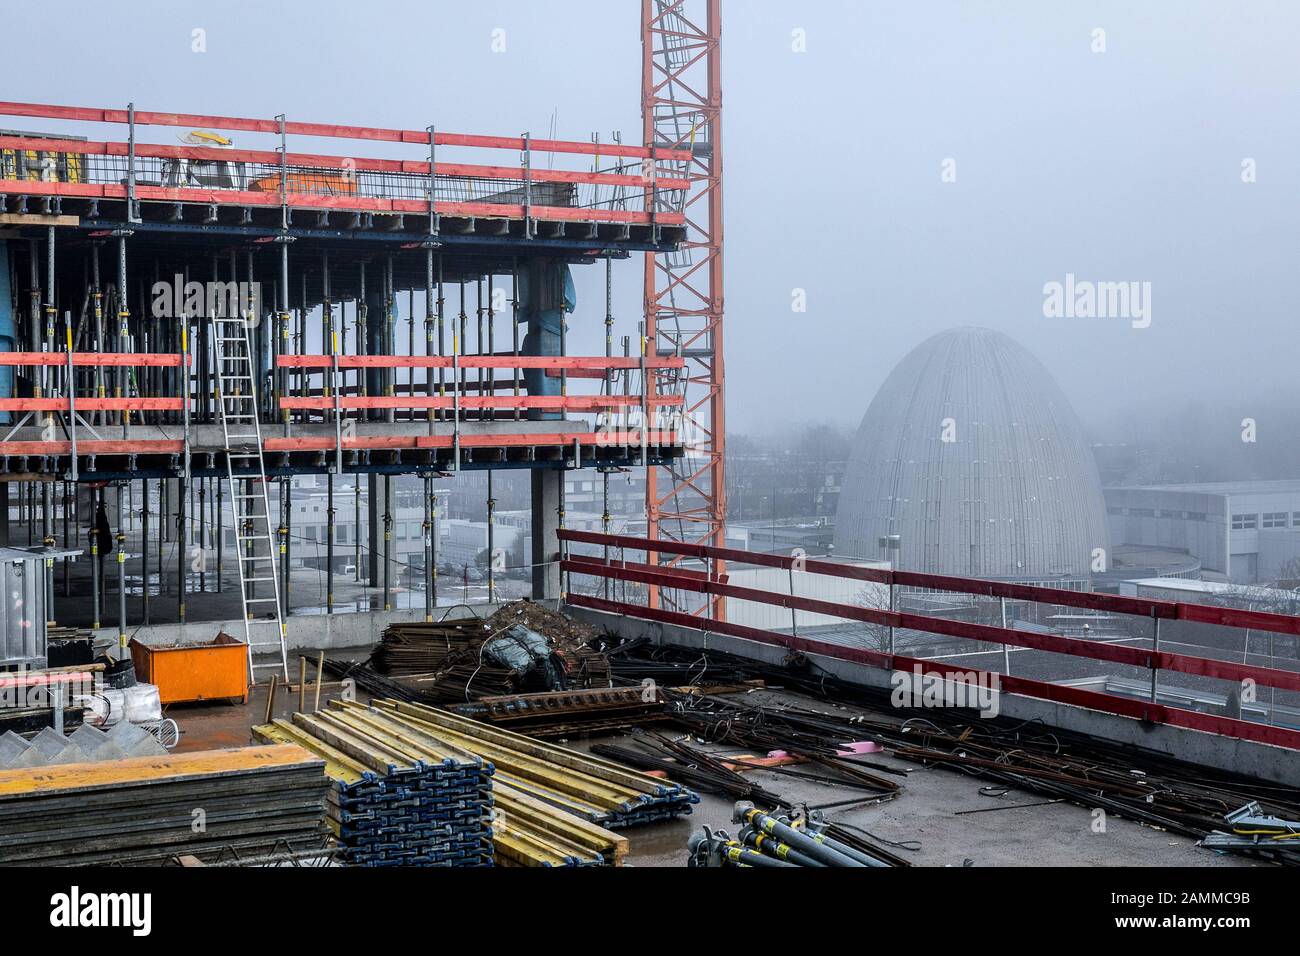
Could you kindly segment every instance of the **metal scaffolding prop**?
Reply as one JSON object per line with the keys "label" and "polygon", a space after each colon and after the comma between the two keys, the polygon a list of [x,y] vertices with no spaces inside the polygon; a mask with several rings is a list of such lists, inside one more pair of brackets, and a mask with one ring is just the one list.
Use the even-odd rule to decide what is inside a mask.
{"label": "metal scaffolding prop", "polygon": [[[657,468],[648,469],[646,481],[648,537],[723,546],[726,514],[723,332],[722,103],[720,72],[721,0],[642,0],[642,93],[643,141],[655,156],[687,152],[687,158],[669,162],[677,178],[689,181],[678,196],[669,191],[656,191],[666,212],[678,201],[686,216],[687,236],[677,250],[645,256],[643,354],[681,356],[686,360],[684,421],[689,433],[687,454],[668,463],[662,476]],[[701,606],[698,597],[650,587],[650,606],[664,605],[722,618],[724,604],[715,598]],[[672,390],[677,384],[657,375],[658,388]],[[663,559],[672,564],[679,560],[670,553]],[[652,553],[650,563],[657,563],[661,556]]]}

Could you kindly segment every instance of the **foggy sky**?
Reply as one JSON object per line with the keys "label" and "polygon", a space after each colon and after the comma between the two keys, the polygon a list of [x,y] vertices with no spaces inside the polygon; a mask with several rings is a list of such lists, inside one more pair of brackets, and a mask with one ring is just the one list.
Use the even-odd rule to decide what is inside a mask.
{"label": "foggy sky", "polygon": [[[1300,60],[1295,53],[1300,6],[1285,2],[987,3],[730,0],[724,3],[727,359],[729,428],[758,433],[817,418],[854,426],[892,366],[925,337],[956,324],[988,325],[1016,338],[1045,362],[1097,438],[1122,438],[1124,423],[1160,423],[1199,403],[1197,428],[1233,430],[1258,407],[1295,407],[1300,226]],[[626,142],[640,142],[638,0],[498,0],[494,2],[237,2],[70,2],[55,7],[6,3],[0,18],[6,41],[3,99],[267,117],[483,133],[549,135],[583,140],[621,128]],[[1043,285],[1071,274],[1094,281],[1150,281],[1153,321],[1142,330],[1121,319],[1045,319]],[[580,305],[571,327],[571,352],[602,351],[603,268],[577,269]],[[634,335],[640,304],[640,259],[615,264],[617,333]],[[191,30],[206,30],[207,53],[191,52]],[[790,310],[795,288],[806,289],[808,312]],[[505,29],[506,53],[491,52],[493,29]],[[956,183],[941,182],[941,163],[956,160]],[[791,51],[794,29],[806,31],[807,53]],[[1245,158],[1256,163],[1257,182],[1240,181]],[[1095,28],[1105,30],[1106,53],[1091,51]],[[290,147],[336,152],[339,146],[299,141]],[[0,125],[30,128],[41,121],[0,118]],[[239,146],[262,147],[255,137],[235,135]],[[567,168],[586,169],[587,159],[569,156]]]}

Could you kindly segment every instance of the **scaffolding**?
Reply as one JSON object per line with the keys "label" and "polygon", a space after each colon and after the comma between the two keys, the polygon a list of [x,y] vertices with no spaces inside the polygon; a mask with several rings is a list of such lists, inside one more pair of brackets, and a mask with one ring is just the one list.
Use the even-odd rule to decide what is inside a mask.
{"label": "scaffolding", "polygon": [[[0,102],[0,113],[53,129],[0,136],[0,251],[11,291],[0,327],[0,487],[17,487],[20,511],[39,525],[46,548],[59,544],[53,485],[64,482],[62,537],[72,544],[93,521],[86,511],[116,498],[118,589],[127,591],[123,526],[134,519],[137,493],[144,538],[139,567],[147,621],[151,568],[162,574],[164,539],[202,552],[192,564],[179,560],[177,617],[184,624],[186,591],[214,572],[204,555],[215,543],[217,588],[230,557],[221,552],[227,499],[280,482],[280,519],[271,530],[281,579],[261,586],[287,603],[292,479],[303,474],[325,475],[329,491],[328,610],[333,610],[335,477],[352,474],[358,511],[362,476],[372,484],[371,554],[381,553],[385,606],[390,606],[389,486],[394,475],[434,477],[468,469],[521,468],[551,473],[579,467],[643,467],[680,457],[683,392],[662,386],[681,379],[686,360],[678,353],[570,356],[562,322],[556,342],[536,332],[553,286],[572,266],[673,251],[686,236],[687,150],[413,129],[364,128],[312,122]],[[231,359],[214,327],[242,324],[259,459],[235,459],[220,411],[222,375]],[[591,171],[548,168],[574,156],[590,161]],[[123,597],[117,621],[124,647],[128,628]],[[106,585],[95,560],[95,608]],[[429,594],[436,586],[432,560],[425,562]],[[144,141],[179,134],[180,144]],[[508,290],[509,312],[496,300]]]}

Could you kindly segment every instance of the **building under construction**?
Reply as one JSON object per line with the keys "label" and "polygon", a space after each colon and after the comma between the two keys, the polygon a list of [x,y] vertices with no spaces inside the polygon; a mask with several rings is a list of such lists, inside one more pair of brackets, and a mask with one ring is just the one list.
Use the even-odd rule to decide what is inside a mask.
{"label": "building under construction", "polygon": [[[976,476],[1006,526],[973,549],[961,535],[989,520],[983,511],[941,534],[939,468],[915,468],[930,443],[906,374],[885,397],[901,425],[892,458],[862,438],[874,499],[849,505],[856,558],[737,551],[725,539],[720,0],[642,0],[642,145],[449,131],[413,116],[407,129],[333,125],[327,121],[0,101],[0,512],[6,592],[0,716],[0,864],[596,866],[836,867],[1093,862],[1081,841],[1044,835],[1087,831],[1098,807],[1115,818],[1109,858],[1118,863],[1300,863],[1300,675],[1293,666],[1300,619],[1286,612],[1095,592],[1083,563],[1104,515],[1078,426],[1040,408],[1033,445],[1003,477],[974,445],[947,452],[957,478]],[[487,593],[477,604],[439,591],[439,491],[471,472],[485,477]],[[506,471],[529,473],[529,601],[500,601],[493,483]],[[635,469],[644,489],[643,527],[611,526],[609,477]],[[1020,517],[1026,505],[1065,542],[1019,573]],[[584,492],[604,513],[583,528],[566,519],[565,475],[587,469],[605,485]],[[969,565],[899,565],[898,527],[933,551],[951,545]],[[614,317],[620,261],[638,262],[644,312]],[[1031,383],[1003,404],[983,447],[1007,449]],[[578,355],[569,342],[571,322],[605,330],[603,354]],[[296,572],[321,579],[325,600],[294,615]],[[934,496],[898,522],[900,474]],[[584,269],[604,278],[604,301],[578,303],[573,276]],[[1019,353],[992,342],[1001,382],[1026,377]],[[1052,452],[1051,496],[1032,483],[1045,446]],[[379,599],[362,609],[339,597],[361,581]],[[986,810],[1036,810],[1003,831]],[[420,548],[399,548],[397,525],[419,524]],[[936,369],[958,379],[971,363],[956,354]],[[206,826],[188,822],[201,794]],[[295,550],[320,548],[307,570]],[[319,512],[308,539],[296,527]]]}

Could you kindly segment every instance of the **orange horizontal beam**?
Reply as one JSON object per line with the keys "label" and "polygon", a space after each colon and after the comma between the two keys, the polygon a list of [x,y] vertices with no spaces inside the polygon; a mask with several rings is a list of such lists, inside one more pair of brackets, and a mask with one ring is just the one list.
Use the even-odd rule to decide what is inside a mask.
{"label": "orange horizontal beam", "polygon": [[[640,358],[622,357],[472,355],[461,355],[458,360],[459,368],[584,370],[635,369],[640,367]],[[453,356],[435,356],[339,355],[339,368],[453,368]],[[333,362],[333,356],[320,354],[277,355],[277,367],[330,368]],[[678,357],[647,357],[645,361],[646,368],[684,368],[685,360]]]}
{"label": "orange horizontal beam", "polygon": [[[576,440],[583,447],[638,447],[642,444],[641,432],[625,431],[608,433],[584,431],[567,433],[481,434],[462,434],[460,440],[461,448],[537,447],[572,446]],[[454,443],[451,435],[426,436],[368,436],[342,439],[341,446],[344,450],[407,450],[452,448]],[[320,451],[333,450],[337,445],[332,437],[268,438],[264,440],[264,450],[269,452]],[[678,445],[677,433],[669,431],[648,431],[645,442],[650,446]]]}
{"label": "orange horizontal beam", "polygon": [[[72,363],[75,367],[116,367],[131,366],[154,367],[180,367],[182,356],[178,353],[123,353],[73,352]],[[0,352],[0,366],[42,366],[61,367],[67,364],[67,352]],[[187,355],[186,364],[190,363]]]}
{"label": "orange horizontal beam", "polygon": [[[78,455],[101,454],[125,454],[148,453],[179,454],[184,452],[184,442],[176,440],[104,440],[89,439],[77,441]],[[71,441],[0,441],[0,455],[25,456],[65,455],[71,453]]]}
{"label": "orange horizontal beam", "polygon": [[[524,408],[581,411],[589,411],[620,407],[640,407],[641,397],[616,395],[546,396],[462,396],[459,401],[459,407],[466,410],[483,409],[507,409]],[[458,406],[453,396],[414,396],[340,396],[337,405],[343,409],[449,409]],[[330,397],[281,397],[278,403],[281,409],[306,409],[323,410],[335,407],[335,400]],[[682,405],[682,396],[663,396],[648,399],[646,405],[652,407]]]}
{"label": "orange horizontal beam", "polygon": [[[75,404],[76,411],[163,411],[183,409],[183,400],[179,398],[140,397],[104,398],[85,398],[77,397]],[[0,398],[0,411],[38,411],[69,412],[71,403],[68,397],[48,397],[44,398]]]}
{"label": "orange horizontal beam", "polygon": [[[243,206],[280,206],[279,194],[207,188],[175,188],[138,185],[136,189],[137,199],[146,201],[181,202]],[[428,214],[428,203],[424,200],[405,200],[358,196],[325,196],[307,193],[290,193],[286,196],[289,207],[298,208],[337,209],[343,211],[368,211],[383,214]],[[126,199],[126,186],[20,180],[0,180],[0,193],[110,199]],[[595,209],[535,205],[528,208],[532,219],[548,221],[647,223],[651,218],[648,213],[629,210]],[[438,202],[438,214],[446,217],[524,219],[524,207],[520,204],[506,204],[482,202]],[[659,212],[654,218],[658,224],[680,225],[685,223],[685,213]]]}

